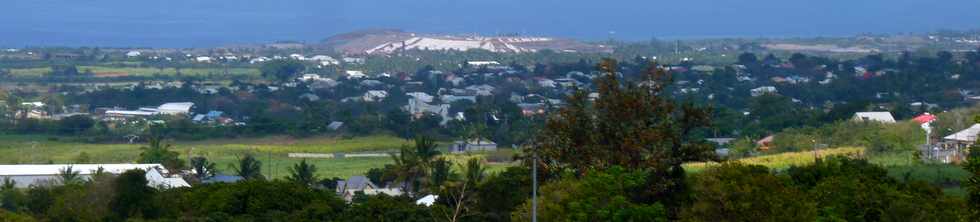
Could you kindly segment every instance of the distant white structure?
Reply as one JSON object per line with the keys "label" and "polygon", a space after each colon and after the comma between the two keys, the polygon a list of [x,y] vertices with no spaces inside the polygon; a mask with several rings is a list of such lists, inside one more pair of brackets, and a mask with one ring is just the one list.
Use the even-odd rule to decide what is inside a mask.
{"label": "distant white structure", "polygon": [[477,140],[461,141],[457,141],[450,146],[450,151],[454,153],[476,152],[485,151],[496,151],[498,147],[497,148],[497,144],[492,141],[484,139],[475,139]]}
{"label": "distant white structure", "polygon": [[194,105],[194,103],[190,102],[181,102],[177,103],[165,103],[158,107],[158,111],[162,114],[171,115],[188,114]]}
{"label": "distant white structure", "polygon": [[500,63],[496,61],[467,61],[467,65],[476,67],[480,66],[495,65],[500,65]]}
{"label": "distant white structure", "polygon": [[492,96],[495,89],[495,87],[485,84],[481,84],[483,85],[477,85],[471,86],[464,88],[468,91],[473,92],[473,94],[480,96]]}
{"label": "distant white structure", "polygon": [[434,98],[434,97],[424,92],[409,92],[411,93],[406,93],[406,95],[416,99],[422,102],[429,103],[433,102]]}
{"label": "distant white structure", "polygon": [[350,79],[356,79],[365,78],[366,76],[366,74],[364,72],[356,70],[347,70],[345,73],[347,74],[347,78]]}
{"label": "distant white structure", "polygon": [[439,196],[430,194],[422,198],[417,200],[416,203],[418,205],[429,207],[435,204],[435,203]]}
{"label": "distant white structure", "polygon": [[267,57],[256,57],[258,58],[254,58],[249,61],[250,64],[254,64],[259,63],[270,61],[271,59]]}
{"label": "distant white structure", "polygon": [[388,96],[388,92],[387,91],[379,90],[368,90],[363,96],[362,100],[366,102],[378,102],[383,100]]}
{"label": "distant white structure", "polygon": [[415,118],[419,118],[426,114],[435,114],[441,116],[442,120],[441,119],[440,125],[444,125],[448,122],[451,117],[449,115],[449,108],[452,107],[448,104],[429,104],[414,98],[409,98],[407,105],[403,107],[406,111],[412,114]]}
{"label": "distant white structure", "polygon": [[853,118],[854,121],[871,121],[885,123],[895,123],[896,121],[890,112],[856,112]]}
{"label": "distant white structure", "polygon": [[345,62],[343,63],[354,64],[363,64],[365,63],[365,59],[364,58],[346,57],[345,57],[341,59]]}
{"label": "distant white structure", "polygon": [[332,57],[325,55],[316,55],[314,56],[309,58],[309,60],[314,61],[319,61],[321,65],[326,66],[334,65],[338,65],[341,63],[340,62]]}
{"label": "distant white structure", "polygon": [[209,63],[213,61],[214,60],[210,57],[205,56],[195,57],[195,61],[203,63]]}
{"label": "distant white structure", "polygon": [[103,114],[109,119],[121,119],[135,117],[147,117],[157,115],[180,115],[189,114],[194,105],[192,102],[181,102],[177,103],[166,103],[154,108],[141,108],[137,110],[108,110]]}
{"label": "distant white structure", "polygon": [[750,90],[750,92],[751,96],[756,97],[768,94],[774,94],[778,92],[776,88],[773,86],[763,86],[761,87],[755,88]]}
{"label": "distant white structure", "polygon": [[143,170],[147,172],[146,177],[149,182],[149,186],[160,188],[190,187],[188,183],[179,177],[165,177],[166,169],[160,164],[56,164],[25,164],[21,165],[0,165],[0,178],[9,178],[15,182],[15,187],[22,188],[26,188],[33,185],[56,184],[60,184],[60,175],[62,171],[66,171],[70,165],[71,170],[79,174],[80,179],[87,180],[91,179],[92,175],[100,169],[105,173],[118,175],[130,170]]}
{"label": "distant white structure", "polygon": [[318,80],[321,78],[318,74],[314,74],[310,73],[311,74],[304,74],[298,78],[297,79],[301,81],[311,81]]}
{"label": "distant white structure", "polygon": [[142,55],[143,54],[139,51],[130,51],[126,53],[126,56],[131,57],[137,57]]}

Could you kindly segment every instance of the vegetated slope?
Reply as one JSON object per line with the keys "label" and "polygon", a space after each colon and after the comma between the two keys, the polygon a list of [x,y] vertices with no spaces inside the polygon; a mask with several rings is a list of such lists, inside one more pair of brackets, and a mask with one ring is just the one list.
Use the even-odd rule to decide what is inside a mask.
{"label": "vegetated slope", "polygon": [[445,35],[414,33],[388,29],[380,29],[376,30],[367,30],[348,33],[333,36],[324,40],[323,46],[334,49],[339,52],[350,54],[388,54],[406,50],[431,50],[435,51],[450,50],[465,51],[477,49],[501,53],[518,53],[533,52],[547,49],[562,52],[585,52],[589,53],[602,52],[611,52],[613,48],[603,45],[591,44],[569,39],[546,37],[504,36],[492,37],[473,35]]}

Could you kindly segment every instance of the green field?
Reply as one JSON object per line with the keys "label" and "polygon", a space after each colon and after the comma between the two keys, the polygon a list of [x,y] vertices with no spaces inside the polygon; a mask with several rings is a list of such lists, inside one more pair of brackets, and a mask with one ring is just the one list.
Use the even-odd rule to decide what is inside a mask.
{"label": "green field", "polygon": [[[281,178],[289,175],[288,168],[302,160],[298,158],[289,158],[287,153],[348,153],[357,152],[388,153],[412,142],[391,136],[379,135],[377,136],[359,137],[350,139],[326,137],[295,139],[287,137],[274,137],[239,139],[220,139],[190,142],[173,142],[175,151],[180,152],[182,160],[192,156],[204,156],[216,163],[218,169],[224,173],[231,173],[233,165],[240,156],[247,154],[253,154],[262,162],[264,175],[274,178]],[[0,140],[0,164],[49,163],[79,163],[78,158],[84,151],[90,158],[88,162],[97,163],[132,163],[138,158],[142,144],[95,144],[68,142],[71,138],[58,138],[42,136],[1,135]],[[306,159],[318,168],[318,174],[321,178],[334,177],[345,178],[354,175],[362,175],[371,168],[379,168],[394,162],[389,156],[368,158]],[[471,154],[469,155],[446,155],[451,160],[460,164],[470,158],[482,158],[485,154]],[[513,164],[501,163],[487,165],[489,172],[498,172]]]}
{"label": "green field", "polygon": [[[168,76],[176,75],[177,71],[175,68],[166,68],[162,69],[145,67],[123,67],[101,66],[77,66],[78,72],[85,72],[88,70],[92,71],[97,77],[141,76],[163,75]],[[211,74],[216,75],[224,75],[227,71],[223,68],[180,68],[181,75],[190,76],[199,76]],[[51,67],[43,67],[39,68],[32,68],[10,69],[12,76],[31,77],[39,77],[47,74],[51,72]],[[261,73],[257,69],[251,68],[228,68],[227,73],[231,75],[238,75],[257,76]]]}
{"label": "green field", "polygon": [[[287,168],[302,159],[286,157],[288,153],[299,152],[322,153],[347,152],[387,152],[409,142],[392,136],[371,136],[350,139],[332,138],[293,139],[285,137],[271,137],[256,139],[242,139],[212,140],[196,142],[175,142],[174,147],[185,159],[189,156],[204,156],[217,163],[218,169],[228,174],[237,157],[250,153],[256,155],[263,163],[263,173],[270,177],[279,178],[288,174]],[[30,163],[74,163],[82,152],[89,155],[91,163],[130,163],[135,161],[139,155],[142,144],[92,144],[56,141],[44,136],[0,136],[0,163],[7,164]],[[393,161],[388,157],[373,158],[308,159],[319,168],[318,174],[322,177],[345,177],[362,174],[371,168],[380,167]],[[63,141],[68,138],[58,138]]]}

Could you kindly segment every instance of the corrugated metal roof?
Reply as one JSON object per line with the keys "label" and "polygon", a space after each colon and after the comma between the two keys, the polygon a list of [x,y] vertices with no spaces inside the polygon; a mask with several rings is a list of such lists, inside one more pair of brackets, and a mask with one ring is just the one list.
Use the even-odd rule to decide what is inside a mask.
{"label": "corrugated metal roof", "polygon": [[180,112],[185,113],[190,111],[190,110],[194,105],[194,103],[190,102],[182,102],[178,103],[165,103],[158,107],[159,110],[163,112]]}
{"label": "corrugated metal roof", "polygon": [[872,121],[876,121],[886,123],[894,123],[896,122],[894,118],[891,114],[890,112],[859,112],[855,113],[855,115],[856,120]]}
{"label": "corrugated metal roof", "polygon": [[967,142],[972,142],[977,140],[977,136],[980,131],[980,124],[975,124],[968,128],[948,136],[944,137],[944,139],[949,140],[953,140]]}

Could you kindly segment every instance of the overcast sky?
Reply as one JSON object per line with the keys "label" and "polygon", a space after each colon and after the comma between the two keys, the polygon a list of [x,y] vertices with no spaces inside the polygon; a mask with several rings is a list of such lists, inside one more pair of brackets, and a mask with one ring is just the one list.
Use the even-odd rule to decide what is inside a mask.
{"label": "overcast sky", "polygon": [[643,40],[651,38],[756,37],[839,36],[866,33],[926,32],[941,29],[980,29],[980,1],[974,0],[744,0],[694,0],[672,1],[650,0],[615,0],[593,1],[571,0],[284,0],[168,0],[153,1],[113,0],[12,0],[0,4],[0,46],[12,47],[31,46],[136,46],[163,47],[201,47],[243,43],[259,43],[282,40],[318,41],[331,35],[366,28],[396,28],[417,32],[497,34],[515,33],[569,37],[590,40],[612,38],[624,40]]}

